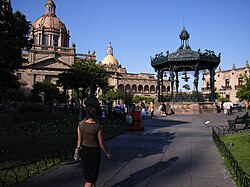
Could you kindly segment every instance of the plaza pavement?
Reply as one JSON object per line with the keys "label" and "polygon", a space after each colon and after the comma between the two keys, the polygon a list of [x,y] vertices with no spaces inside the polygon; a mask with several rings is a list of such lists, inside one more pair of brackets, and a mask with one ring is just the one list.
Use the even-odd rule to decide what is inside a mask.
{"label": "plaza pavement", "polygon": [[[222,159],[212,139],[211,130],[212,126],[226,125],[226,120],[235,118],[237,115],[241,116],[245,113],[243,112],[227,116],[222,113],[207,115],[169,115],[165,117],[154,119],[145,119],[142,123],[145,129],[144,131],[132,132],[127,132],[105,143],[114,157],[110,160],[105,160],[103,156],[100,170],[100,174],[97,183],[97,187],[130,187],[134,186],[139,187],[236,187],[225,167]],[[37,176],[16,187],[82,187],[84,183],[82,173],[81,163],[77,161],[69,161],[61,164]]]}

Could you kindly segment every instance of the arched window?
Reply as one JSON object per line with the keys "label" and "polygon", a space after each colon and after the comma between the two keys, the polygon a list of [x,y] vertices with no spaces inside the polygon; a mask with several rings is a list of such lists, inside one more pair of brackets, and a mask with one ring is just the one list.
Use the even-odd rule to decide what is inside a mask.
{"label": "arched window", "polygon": [[159,87],[157,84],[156,89],[156,93],[158,93],[159,89],[158,91]]}
{"label": "arched window", "polygon": [[48,46],[49,44],[49,36],[47,35],[43,35],[42,40],[42,45]]}
{"label": "arched window", "polygon": [[170,86],[167,86],[167,93],[171,92],[170,91]]}
{"label": "arched window", "polygon": [[130,92],[131,90],[130,89],[130,85],[127,84],[125,87],[125,92]]}
{"label": "arched window", "polygon": [[34,37],[34,43],[35,45],[39,45],[39,37],[40,36],[36,35]]}
{"label": "arched window", "polygon": [[144,92],[147,93],[149,92],[149,87],[150,86],[146,85],[144,87]]}
{"label": "arched window", "polygon": [[134,85],[132,85],[132,92],[137,92],[137,87],[134,83]]}
{"label": "arched window", "polygon": [[166,92],[166,88],[167,87],[163,86],[163,92]]}
{"label": "arched window", "polygon": [[119,91],[124,92],[124,85],[122,84],[121,83],[118,87],[118,89]]}
{"label": "arched window", "polygon": [[102,94],[105,94],[109,92],[110,90],[111,89],[107,88],[102,90]]}
{"label": "arched window", "polygon": [[55,35],[53,37],[53,46],[58,46],[58,37],[59,36]]}
{"label": "arched window", "polygon": [[155,93],[155,86],[151,85],[150,88],[150,93]]}
{"label": "arched window", "polygon": [[64,41],[63,47],[69,47],[69,42],[67,38],[65,38]]}
{"label": "arched window", "polygon": [[144,86],[140,85],[138,87],[138,92],[142,93],[143,91],[143,87]]}

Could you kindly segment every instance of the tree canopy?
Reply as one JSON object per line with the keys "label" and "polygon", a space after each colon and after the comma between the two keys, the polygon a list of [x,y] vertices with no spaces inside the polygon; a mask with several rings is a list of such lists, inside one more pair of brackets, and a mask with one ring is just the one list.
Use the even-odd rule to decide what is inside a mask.
{"label": "tree canopy", "polygon": [[111,100],[113,101],[114,100],[120,99],[124,99],[124,93],[118,90],[109,90],[107,93],[99,97],[99,99],[104,100],[107,102]]}
{"label": "tree canopy", "polygon": [[236,97],[240,99],[240,100],[244,100],[248,102],[250,102],[250,82],[249,77],[245,76],[245,84],[244,84],[241,86],[236,94]]}
{"label": "tree canopy", "polygon": [[94,92],[98,86],[102,89],[103,89],[108,86],[107,76],[106,75],[103,71],[100,65],[97,64],[93,61],[90,62],[84,59],[76,59],[76,60],[72,66],[72,68],[67,71],[60,74],[59,73],[59,78],[57,82],[58,86],[62,86],[65,90],[70,89],[72,89],[78,92],[78,96],[81,98],[85,98],[88,95],[91,88],[91,84],[94,80]]}
{"label": "tree canopy", "polygon": [[6,9],[1,0],[0,23],[0,80],[0,91],[1,93],[5,91],[9,88],[18,88],[20,85],[15,75],[13,74],[15,70],[21,68],[22,64],[26,60],[22,56],[22,51],[25,49],[29,49],[31,45],[32,41],[29,41],[28,35],[30,27],[30,22],[27,21],[25,16],[19,11],[13,13],[10,7]]}
{"label": "tree canopy", "polygon": [[137,104],[143,101],[144,102],[148,103],[149,105],[149,103],[154,101],[154,99],[150,97],[139,96],[137,95],[133,97],[133,103],[136,103]]}
{"label": "tree canopy", "polygon": [[42,95],[44,97],[44,101],[49,103],[51,105],[53,104],[53,100],[57,99],[59,95],[59,90],[56,85],[47,80],[42,81],[44,82],[38,82],[34,84],[32,92],[35,95]]}

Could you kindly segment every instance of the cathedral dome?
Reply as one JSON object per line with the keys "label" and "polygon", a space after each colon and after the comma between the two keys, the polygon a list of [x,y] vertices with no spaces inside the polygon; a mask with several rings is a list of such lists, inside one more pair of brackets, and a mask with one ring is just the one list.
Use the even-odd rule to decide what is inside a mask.
{"label": "cathedral dome", "polygon": [[34,29],[42,29],[40,28],[54,30],[64,32],[62,33],[67,33],[67,29],[64,23],[58,18],[57,17],[55,13],[56,6],[53,1],[54,0],[48,0],[46,4],[45,5],[45,14],[36,20],[33,24]]}
{"label": "cathedral dome", "polygon": [[67,32],[66,26],[62,23],[60,19],[53,15],[47,14],[46,14],[42,16],[36,20],[33,24],[34,29],[40,29],[40,28],[53,30],[57,30],[63,32]]}
{"label": "cathedral dome", "polygon": [[103,65],[118,66],[119,66],[118,60],[113,56],[113,47],[111,46],[111,42],[110,42],[108,47],[107,49],[107,53],[106,57],[102,60],[101,64]]}
{"label": "cathedral dome", "polygon": [[119,64],[117,60],[114,56],[110,55],[107,55],[102,61],[102,65],[109,65],[118,66]]}
{"label": "cathedral dome", "polygon": [[64,23],[57,17],[55,13],[56,11],[56,6],[53,1],[54,0],[47,0],[47,2],[45,5],[45,14],[36,20],[33,24],[31,30],[30,37],[34,39],[34,43],[37,45],[53,46],[64,47],[69,47],[69,41],[70,35]]}

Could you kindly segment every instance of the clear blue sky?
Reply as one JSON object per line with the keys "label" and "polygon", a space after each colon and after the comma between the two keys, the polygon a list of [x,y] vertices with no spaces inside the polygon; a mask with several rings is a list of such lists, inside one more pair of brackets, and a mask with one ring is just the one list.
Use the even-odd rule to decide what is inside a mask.
{"label": "clear blue sky", "polygon": [[[149,0],[58,0],[54,0],[56,6],[56,15],[65,23],[66,27],[70,30],[71,38],[70,42],[76,43],[78,53],[87,53],[88,50],[96,50],[97,60],[100,61],[105,57],[108,44],[111,40],[114,50],[114,55],[122,66],[127,68],[127,71],[131,73],[138,73],[143,72],[154,73],[153,69],[150,65],[150,56],[154,56],[157,53],[169,51],[174,53],[180,45],[179,35],[184,25],[190,34],[189,43],[192,49],[204,51],[206,49],[214,50],[216,55],[221,51],[221,63],[220,65],[223,70],[231,69],[234,62],[237,68],[245,66],[246,60],[250,61],[250,0]],[[14,10],[19,10],[26,15],[27,20],[33,22],[38,18],[44,14],[45,10],[44,6],[47,0],[12,0],[12,6]]]}

